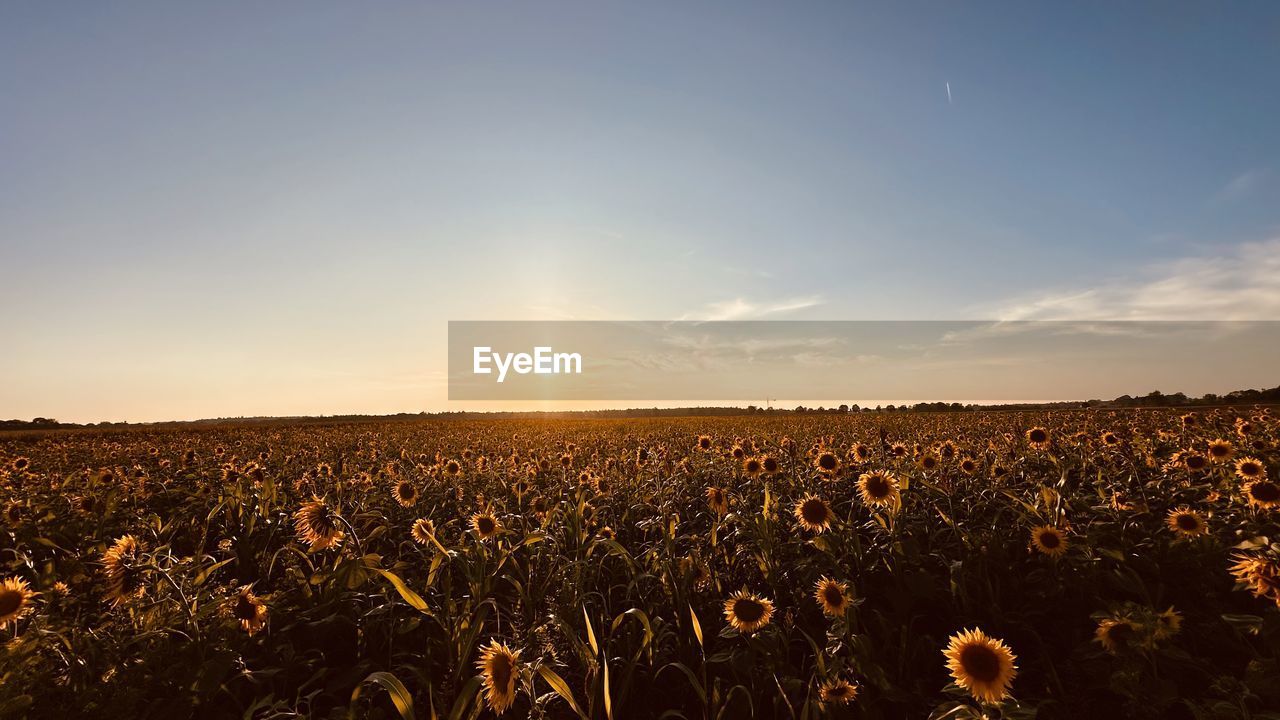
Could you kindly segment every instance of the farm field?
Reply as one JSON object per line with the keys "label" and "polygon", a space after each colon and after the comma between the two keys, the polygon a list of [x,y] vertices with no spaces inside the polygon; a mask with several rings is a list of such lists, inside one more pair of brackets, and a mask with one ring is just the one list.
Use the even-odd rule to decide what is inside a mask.
{"label": "farm field", "polygon": [[1280,422],[1268,408],[1177,410],[764,415],[670,419],[444,419],[323,425],[246,425],[0,435],[0,560],[0,711],[6,717],[415,718],[926,718],[1280,718],[1280,466]]}

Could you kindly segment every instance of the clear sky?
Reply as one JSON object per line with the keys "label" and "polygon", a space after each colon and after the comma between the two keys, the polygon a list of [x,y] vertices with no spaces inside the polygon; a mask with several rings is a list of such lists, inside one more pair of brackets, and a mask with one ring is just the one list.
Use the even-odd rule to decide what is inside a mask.
{"label": "clear sky", "polygon": [[3,3],[0,18],[0,418],[147,420],[265,414],[372,413],[445,409],[446,322],[451,319],[1280,318],[1280,3],[630,3],[592,2],[403,3]]}

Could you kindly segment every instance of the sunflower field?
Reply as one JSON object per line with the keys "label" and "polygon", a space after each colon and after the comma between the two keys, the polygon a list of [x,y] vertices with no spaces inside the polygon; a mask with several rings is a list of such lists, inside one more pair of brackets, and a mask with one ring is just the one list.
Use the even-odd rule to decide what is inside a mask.
{"label": "sunflower field", "polygon": [[440,418],[348,423],[246,424],[0,434],[0,633],[0,717],[177,718],[760,718],[1280,718],[1280,421],[1266,408],[1197,410],[805,414],[647,419]]}

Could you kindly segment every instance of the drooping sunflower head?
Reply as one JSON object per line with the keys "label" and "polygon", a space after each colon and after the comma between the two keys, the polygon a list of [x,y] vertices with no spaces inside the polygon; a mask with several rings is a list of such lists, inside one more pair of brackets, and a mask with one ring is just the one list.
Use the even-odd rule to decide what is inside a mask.
{"label": "drooping sunflower head", "polygon": [[492,514],[488,512],[477,512],[470,517],[470,524],[473,531],[483,540],[491,538],[497,535],[502,530],[501,525],[497,518]]}
{"label": "drooping sunflower head", "polygon": [[1100,621],[1095,631],[1095,641],[1099,642],[1106,651],[1113,654],[1117,654],[1139,643],[1141,639],[1141,626],[1129,617],[1121,615],[1106,618]]}
{"label": "drooping sunflower head", "polygon": [[419,518],[414,523],[411,529],[411,535],[414,541],[421,545],[425,545],[429,543],[434,535],[434,526],[432,520],[425,518]]}
{"label": "drooping sunflower head", "polygon": [[1188,507],[1184,506],[1172,510],[1167,514],[1166,523],[1178,536],[1188,538],[1202,536],[1208,533],[1207,522],[1201,514]]}
{"label": "drooping sunflower head", "polygon": [[20,578],[9,577],[0,583],[0,631],[6,628],[11,624],[15,624],[23,617],[32,611],[34,598],[40,593],[33,592],[26,581]]}
{"label": "drooping sunflower head", "polygon": [[1241,554],[1233,557],[1234,563],[1229,569],[1237,581],[1247,587],[1256,597],[1272,599],[1280,607],[1280,563],[1273,558],[1257,555]]}
{"label": "drooping sunflower head", "polygon": [[772,601],[758,596],[743,589],[731,596],[724,604],[724,614],[726,619],[733,628],[741,633],[748,634],[753,633],[769,624],[775,608]]}
{"label": "drooping sunflower head", "polygon": [[821,533],[830,527],[834,514],[830,507],[824,499],[813,495],[807,495],[795,504],[793,513],[803,529],[817,533]]}
{"label": "drooping sunflower head", "polygon": [[836,580],[824,576],[817,583],[815,589],[815,598],[825,614],[831,617],[843,617],[851,602],[847,585]]}
{"label": "drooping sunflower head", "polygon": [[1016,658],[1009,647],[1000,640],[988,636],[978,628],[954,634],[943,653],[947,660],[947,666],[957,685],[966,690],[978,701],[997,703],[1009,695],[1009,688],[1017,673]]}
{"label": "drooping sunflower head", "polygon": [[1245,457],[1237,460],[1235,464],[1235,473],[1241,480],[1250,481],[1267,477],[1266,469],[1262,462],[1253,457]]}
{"label": "drooping sunflower head", "polygon": [[900,496],[899,485],[895,476],[891,473],[884,471],[875,471],[860,475],[858,482],[858,492],[863,502],[868,505],[878,507],[895,504]]}
{"label": "drooping sunflower head", "polygon": [[115,605],[120,605],[143,594],[145,590],[143,579],[144,571],[141,556],[144,550],[143,544],[132,535],[125,535],[116,540],[103,556],[103,574],[105,582],[104,597]]}
{"label": "drooping sunflower head", "polygon": [[828,681],[819,687],[819,698],[822,703],[829,705],[844,705],[850,703],[856,698],[858,689],[857,685],[840,678],[836,678]]}
{"label": "drooping sunflower head", "polygon": [[1182,461],[1185,468],[1190,471],[1194,472],[1202,470],[1208,465],[1208,461],[1205,456],[1195,452],[1188,452],[1182,455]]}
{"label": "drooping sunflower head", "polygon": [[312,552],[335,547],[340,544],[345,534],[341,528],[337,513],[322,499],[317,497],[304,504],[294,515],[294,523],[297,536],[301,541],[308,543]]}
{"label": "drooping sunflower head", "polygon": [[1049,526],[1040,526],[1033,529],[1031,538],[1032,546],[1037,552],[1055,559],[1061,557],[1067,550],[1069,544],[1065,534],[1057,528]]}
{"label": "drooping sunflower head", "polygon": [[705,492],[708,504],[717,514],[722,515],[728,513],[729,502],[727,493],[723,489],[716,487],[708,487]]}
{"label": "drooping sunflower head", "polygon": [[251,636],[262,630],[266,626],[269,611],[266,605],[252,591],[252,585],[247,585],[240,588],[238,592],[229,601],[229,612],[247,634]]}
{"label": "drooping sunflower head", "polygon": [[1247,483],[1244,489],[1249,504],[1264,509],[1270,509],[1280,506],[1280,485],[1272,480],[1264,478]]}
{"label": "drooping sunflower head", "polygon": [[476,664],[480,671],[487,705],[497,715],[501,715],[514,703],[516,696],[516,686],[519,673],[519,651],[512,651],[509,647],[494,640],[490,640],[490,644],[483,648]]}
{"label": "drooping sunflower head", "polygon": [[411,507],[417,502],[418,496],[418,490],[415,484],[407,480],[401,480],[395,484],[393,491],[393,495],[397,503],[404,507]]}

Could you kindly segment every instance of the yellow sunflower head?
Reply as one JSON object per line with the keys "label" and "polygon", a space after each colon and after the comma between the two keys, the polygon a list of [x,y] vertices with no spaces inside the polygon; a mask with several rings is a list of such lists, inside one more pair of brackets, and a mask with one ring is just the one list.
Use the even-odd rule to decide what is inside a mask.
{"label": "yellow sunflower head", "polygon": [[899,484],[896,477],[891,473],[884,471],[873,471],[875,472],[864,473],[859,477],[858,484],[859,495],[864,503],[873,507],[882,507],[895,505],[900,498]]}
{"label": "yellow sunflower head", "polygon": [[1032,529],[1031,540],[1032,547],[1038,552],[1055,559],[1061,557],[1067,550],[1069,544],[1066,535],[1057,528],[1049,526],[1040,526]]}
{"label": "yellow sunflower head", "polygon": [[20,578],[9,577],[0,583],[0,629],[6,628],[11,624],[15,624],[23,617],[30,613],[33,607],[33,600],[39,593],[33,592],[26,581]]}
{"label": "yellow sunflower head", "polygon": [[815,598],[825,614],[831,617],[843,617],[851,602],[848,588],[846,584],[824,576],[817,583],[815,589]]}
{"label": "yellow sunflower head", "polygon": [[1166,523],[1179,537],[1190,538],[1209,534],[1206,519],[1199,513],[1188,507],[1184,506],[1172,510],[1167,514]]}
{"label": "yellow sunflower head", "polygon": [[1016,658],[1009,647],[1000,640],[988,636],[978,628],[958,633],[952,636],[948,646],[943,652],[947,660],[947,666],[957,685],[966,690],[978,701],[992,703],[999,702],[1009,695],[1009,688],[1017,673]]}
{"label": "yellow sunflower head", "polygon": [[488,512],[477,512],[470,517],[470,524],[473,531],[478,535],[480,539],[485,540],[494,537],[501,531],[502,527],[497,518],[492,514]]}
{"label": "yellow sunflower head", "polygon": [[516,686],[519,673],[519,652],[490,639],[490,644],[482,649],[477,665],[480,671],[487,705],[497,715],[501,715],[513,704],[516,697]]}
{"label": "yellow sunflower head", "polygon": [[299,539],[309,544],[311,550],[315,551],[335,547],[340,544],[345,534],[341,528],[337,513],[322,499],[317,497],[304,504],[294,515],[295,530]]}
{"label": "yellow sunflower head", "polygon": [[807,495],[796,503],[793,512],[798,522],[803,529],[820,534],[830,527],[834,514],[827,502],[821,498],[813,495]]}
{"label": "yellow sunflower head", "polygon": [[829,705],[844,705],[850,703],[856,698],[858,690],[857,685],[840,678],[835,678],[824,683],[819,689],[819,698],[822,703]]}
{"label": "yellow sunflower head", "polygon": [[753,633],[769,624],[775,608],[771,600],[762,598],[743,589],[739,591],[724,602],[724,615],[731,626],[740,633],[749,634]]}

